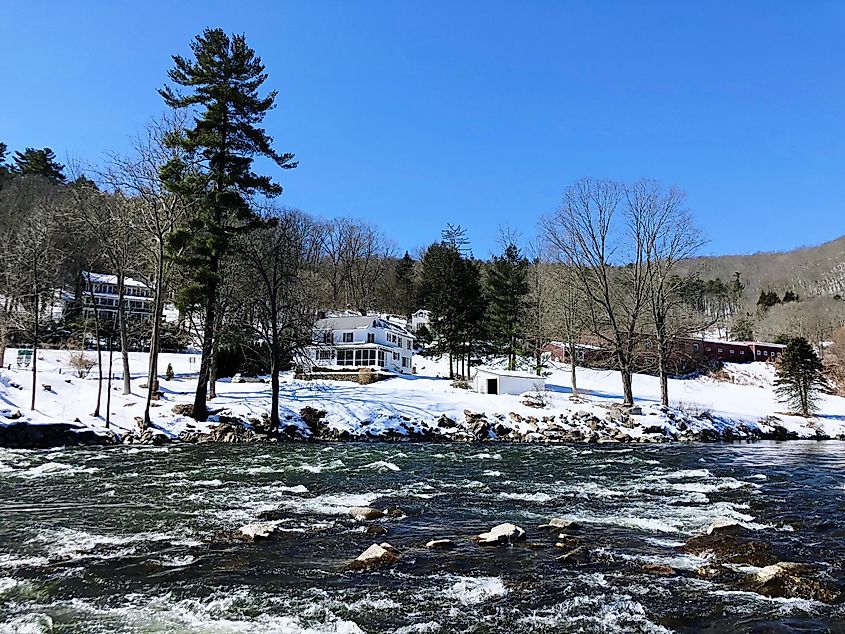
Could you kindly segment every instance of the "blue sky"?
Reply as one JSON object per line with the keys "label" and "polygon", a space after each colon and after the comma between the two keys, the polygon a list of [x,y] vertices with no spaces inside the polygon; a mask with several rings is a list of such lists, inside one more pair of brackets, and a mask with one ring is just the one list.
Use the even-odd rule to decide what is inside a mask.
{"label": "blue sky", "polygon": [[296,152],[301,167],[278,175],[285,189],[282,202],[320,216],[352,216],[372,219],[404,250],[434,241],[447,221],[467,227],[476,255],[489,256],[501,227],[512,226],[530,238],[540,217],[558,206],[564,186],[583,176],[635,179],[646,176],[683,189],[709,242],[707,253],[745,253],[819,243],[845,234],[845,2],[241,2],[32,2],[5,2],[0,17],[0,139],[13,148],[51,146],[62,159],[100,160],[106,152],[126,150],[131,137],[165,108],[155,89],[164,84],[172,53],[187,53],[189,40],[207,25],[245,34],[268,68],[268,86],[279,91],[278,105],[265,122],[279,150]]}

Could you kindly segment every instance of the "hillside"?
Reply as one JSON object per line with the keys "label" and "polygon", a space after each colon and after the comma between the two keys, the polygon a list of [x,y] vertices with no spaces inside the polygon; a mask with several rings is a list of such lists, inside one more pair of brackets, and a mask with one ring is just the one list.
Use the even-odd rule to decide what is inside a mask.
{"label": "hillside", "polygon": [[738,271],[746,287],[746,296],[756,298],[762,289],[772,289],[781,293],[786,290],[792,290],[804,297],[819,295],[845,295],[845,235],[817,246],[803,247],[784,252],[763,252],[746,255],[709,256],[692,259],[687,264],[687,270],[697,269],[703,279],[721,279],[728,282]]}

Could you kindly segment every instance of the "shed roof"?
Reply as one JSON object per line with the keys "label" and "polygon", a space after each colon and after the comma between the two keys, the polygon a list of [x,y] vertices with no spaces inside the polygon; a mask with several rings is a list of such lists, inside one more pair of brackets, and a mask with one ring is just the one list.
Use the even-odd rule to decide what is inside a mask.
{"label": "shed roof", "polygon": [[477,372],[483,372],[499,376],[505,376],[515,378],[530,379],[535,381],[540,380],[545,381],[546,377],[537,375],[529,372],[513,371],[485,366],[481,366],[477,368]]}

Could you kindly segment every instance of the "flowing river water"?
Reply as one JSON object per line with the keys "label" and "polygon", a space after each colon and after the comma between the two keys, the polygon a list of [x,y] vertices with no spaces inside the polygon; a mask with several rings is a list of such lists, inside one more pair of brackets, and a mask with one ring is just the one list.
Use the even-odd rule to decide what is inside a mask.
{"label": "flowing river water", "polygon": [[[718,519],[734,519],[818,566],[845,559],[845,446],[838,443],[790,442],[722,445],[575,446],[404,444],[267,444],[21,451],[0,449],[0,632],[600,632],[845,631],[844,607],[799,599],[772,599],[700,578],[693,571],[707,563],[706,556],[684,554],[678,547]],[[585,543],[624,566],[566,566],[556,561],[555,535],[537,528],[552,516],[579,521]],[[374,542],[388,541],[403,554],[397,565],[368,572],[345,572],[342,567]],[[225,533],[276,510],[282,537],[254,543],[233,542]],[[511,547],[480,547],[469,538],[503,521],[525,527],[528,540]],[[406,516],[376,521],[389,532],[375,538],[348,515],[350,506],[400,507]],[[434,538],[452,538],[457,546],[451,551],[430,551],[423,544]],[[643,572],[646,562],[670,566],[677,574],[662,576]]]}

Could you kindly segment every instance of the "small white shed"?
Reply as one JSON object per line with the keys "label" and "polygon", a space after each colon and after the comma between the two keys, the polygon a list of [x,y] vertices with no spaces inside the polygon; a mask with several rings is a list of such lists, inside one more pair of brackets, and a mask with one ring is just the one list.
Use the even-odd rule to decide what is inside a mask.
{"label": "small white shed", "polygon": [[474,378],[474,390],[479,393],[490,394],[505,394],[518,395],[528,392],[545,390],[545,377],[530,373],[483,367],[479,367]]}

